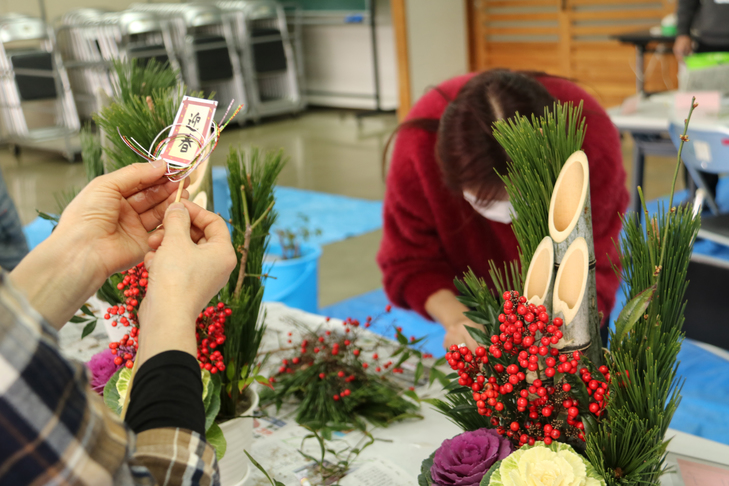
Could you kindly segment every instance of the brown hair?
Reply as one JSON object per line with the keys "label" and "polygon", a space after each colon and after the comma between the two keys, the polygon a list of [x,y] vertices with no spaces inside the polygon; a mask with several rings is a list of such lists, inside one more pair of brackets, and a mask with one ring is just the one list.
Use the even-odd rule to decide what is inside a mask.
{"label": "brown hair", "polygon": [[486,202],[500,197],[503,191],[503,183],[496,173],[505,174],[508,157],[493,135],[491,127],[495,121],[512,117],[517,113],[524,116],[542,115],[545,107],[552,105],[555,100],[543,85],[536,80],[536,76],[549,76],[539,72],[518,72],[501,69],[496,69],[479,73],[465,83],[454,100],[449,100],[442,91],[437,90],[449,103],[440,119],[424,118],[409,120],[400,125],[390,139],[400,130],[406,128],[415,128],[437,133],[435,156],[443,174],[446,185],[457,193],[470,188],[480,200]]}

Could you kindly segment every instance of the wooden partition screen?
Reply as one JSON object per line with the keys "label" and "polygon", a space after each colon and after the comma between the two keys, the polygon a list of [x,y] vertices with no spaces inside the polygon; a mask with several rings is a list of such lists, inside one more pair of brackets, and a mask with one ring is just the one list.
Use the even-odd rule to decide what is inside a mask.
{"label": "wooden partition screen", "polygon": [[[660,24],[662,18],[675,9],[675,2],[667,0],[466,0],[470,2],[469,9],[470,57],[473,71],[501,67],[513,69],[542,71],[574,79],[595,96],[604,107],[614,106],[636,92],[635,49],[610,38],[611,35],[647,29]],[[668,48],[664,53],[645,55],[646,91],[659,91],[677,88],[677,63]]]}

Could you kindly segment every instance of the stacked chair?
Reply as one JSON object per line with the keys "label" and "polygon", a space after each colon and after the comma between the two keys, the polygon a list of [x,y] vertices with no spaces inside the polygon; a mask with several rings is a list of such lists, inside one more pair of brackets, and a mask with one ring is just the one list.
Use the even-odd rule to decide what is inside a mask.
{"label": "stacked chair", "polygon": [[61,152],[68,160],[73,160],[78,149],[77,135],[80,125],[68,77],[55,44],[55,33],[40,19],[18,14],[8,14],[0,17],[0,119],[2,127],[2,141],[10,144],[18,150],[22,145]]}
{"label": "stacked chair", "polygon": [[256,119],[262,117],[284,114],[296,114],[306,106],[302,96],[300,63],[296,55],[300,55],[300,51],[295,52],[294,45],[299,44],[290,34],[286,14],[280,3],[270,0],[221,0],[215,4],[233,17],[236,43],[251,103],[250,117]]}
{"label": "stacked chair", "polygon": [[207,95],[214,93],[220,109],[225,110],[232,100],[237,104],[243,104],[243,108],[237,117],[240,122],[246,119],[250,103],[246,95],[246,89],[234,36],[233,17],[212,4],[190,4],[138,3],[129,8],[134,11],[152,12],[169,21],[175,55],[180,62],[183,77],[187,85],[193,90],[202,90]]}
{"label": "stacked chair", "polygon": [[180,65],[174,48],[171,22],[153,12],[127,10],[122,12],[107,12],[95,9],[79,9],[67,13],[60,19],[57,29],[59,47],[64,63],[71,74],[70,79],[78,110],[82,118],[87,119],[100,108],[100,95],[102,91],[110,95],[113,81],[110,77],[110,62],[119,59],[138,59],[141,63],[153,58],[162,63],[167,62],[175,69],[179,69]]}
{"label": "stacked chair", "polygon": [[115,83],[110,67],[113,60],[136,58],[143,63],[153,58],[160,62],[168,62],[192,90],[214,93],[222,111],[232,100],[245,106],[236,119],[239,123],[271,116],[297,113],[304,109],[300,16],[298,8],[288,18],[282,5],[274,0],[222,0],[208,3],[139,3],[120,13],[88,8],[76,9],[63,15],[52,30],[40,19],[18,14],[0,15],[0,103],[1,141],[17,147],[32,146],[61,152],[71,161],[79,151],[78,135],[80,120],[88,120],[100,109]]}

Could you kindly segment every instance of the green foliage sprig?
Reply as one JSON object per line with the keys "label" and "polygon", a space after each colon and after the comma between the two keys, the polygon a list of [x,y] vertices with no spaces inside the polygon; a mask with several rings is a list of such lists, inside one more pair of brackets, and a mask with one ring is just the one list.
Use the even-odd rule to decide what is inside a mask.
{"label": "green foliage sprig", "polygon": [[227,159],[228,180],[231,196],[230,223],[232,227],[232,238],[238,262],[227,283],[220,292],[220,300],[228,304],[233,312],[226,325],[226,339],[223,349],[226,365],[221,394],[221,417],[228,418],[236,415],[236,410],[241,394],[250,381],[251,376],[256,376],[259,368],[256,363],[258,350],[265,330],[264,317],[259,314],[264,289],[262,279],[263,258],[268,245],[269,231],[277,216],[273,209],[274,199],[273,191],[277,178],[285,163],[282,151],[266,152],[254,149],[247,153],[232,148]]}
{"label": "green foliage sprig", "polygon": [[276,230],[282,252],[281,259],[290,259],[302,257],[301,242],[307,242],[312,234],[319,237],[322,233],[321,229],[317,228],[313,230],[309,228],[309,217],[301,212],[296,215],[300,221],[299,226],[280,229]]}
{"label": "green foliage sprig", "polygon": [[162,63],[153,58],[142,64],[134,58],[129,61],[114,61],[112,67],[113,95],[117,102],[124,104],[140,97],[144,99],[148,96],[153,95],[156,91],[182,85],[182,79],[179,73],[170,67],[169,62]]}
{"label": "green foliage sprig", "polygon": [[[316,476],[307,478],[317,484],[328,485],[332,484],[336,485],[350,470],[353,463],[360,454],[377,440],[368,430],[361,430],[363,437],[353,446],[343,439],[332,439],[332,429],[317,430],[304,426],[310,433],[303,438],[299,453],[304,457],[315,464],[315,469],[311,472]],[[281,482],[276,480],[246,451],[244,451],[253,465],[263,473],[272,486],[286,486]],[[305,442],[312,439],[316,440],[320,453],[318,457],[303,452]]]}
{"label": "green foliage sprig", "polygon": [[507,173],[500,175],[504,183],[516,216],[512,222],[512,227],[519,245],[520,257],[523,273],[527,270],[532,256],[542,239],[549,234],[548,227],[548,212],[554,185],[564,164],[571,154],[582,148],[585,132],[585,123],[582,113],[582,102],[575,108],[571,102],[565,104],[555,103],[551,110],[546,108],[542,117],[532,116],[531,119],[518,115],[510,119],[497,121],[494,125],[494,137],[505,150],[510,160],[507,163]]}
{"label": "green foliage sprig", "polygon": [[167,66],[151,61],[144,66],[137,65],[135,59],[130,62],[116,62],[113,67],[117,81],[115,85],[113,101],[94,115],[94,120],[103,133],[103,153],[107,160],[106,172],[121,168],[140,161],[139,156],[129,149],[119,135],[120,133],[135,140],[143,147],[148,148],[160,132],[172,124],[183,97],[188,94],[197,97],[204,97],[202,92],[187,93],[187,87],[178,80],[176,73]]}
{"label": "green foliage sprig", "polygon": [[[393,422],[409,418],[422,418],[417,414],[419,398],[413,389],[425,375],[426,370],[422,360],[429,356],[415,347],[425,338],[408,340],[398,328],[395,334],[398,346],[393,350],[391,341],[381,337],[363,343],[360,337],[361,330],[358,321],[346,320],[342,332],[321,327],[313,330],[292,320],[301,333],[301,343],[292,347],[301,351],[295,355],[282,360],[282,365],[275,376],[274,390],[264,390],[261,397],[262,404],[274,404],[278,410],[286,401],[296,401],[296,421],[313,429],[320,430],[328,428],[348,429],[355,428],[362,430],[366,428],[365,420],[376,426],[384,427]],[[417,360],[413,378],[413,387],[409,387],[399,375],[403,374],[402,364],[410,358]],[[447,384],[444,373],[437,369],[437,362],[429,371],[429,383],[439,380],[443,384]]]}
{"label": "green foliage sprig", "polygon": [[103,151],[101,145],[101,140],[97,133],[94,133],[93,129],[90,123],[86,123],[80,132],[80,138],[82,159],[87,178],[87,183],[95,178],[104,174],[104,170],[102,156]]}
{"label": "green foliage sprig", "polygon": [[674,209],[673,202],[676,181],[681,164],[681,154],[692,112],[696,105],[692,103],[681,140],[668,209],[661,206],[657,215],[650,216],[640,191],[646,224],[644,229],[639,214],[630,214],[623,218],[624,232],[619,247],[624,292],[630,308],[649,291],[653,298],[633,311],[639,314],[629,319],[620,315],[618,332],[611,332],[610,371],[613,377],[607,411],[609,419],[601,423],[596,433],[587,435],[587,456],[610,485],[657,485],[664,470],[666,443],[664,436],[679,402],[682,382],[678,376],[677,357],[682,344],[685,303],[684,297],[688,284],[686,276],[694,243],[700,226],[700,215],[694,215],[691,204]]}

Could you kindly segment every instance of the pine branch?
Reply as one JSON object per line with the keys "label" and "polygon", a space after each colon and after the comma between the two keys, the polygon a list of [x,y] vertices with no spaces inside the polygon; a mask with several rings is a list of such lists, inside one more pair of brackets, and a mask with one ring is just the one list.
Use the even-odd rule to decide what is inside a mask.
{"label": "pine branch", "polygon": [[532,255],[543,238],[548,235],[548,213],[553,187],[567,158],[582,147],[585,131],[585,121],[582,115],[582,102],[576,108],[570,103],[564,104],[556,103],[551,110],[546,108],[542,117],[533,116],[529,118],[517,115],[513,118],[497,121],[494,125],[494,136],[505,150],[510,160],[507,163],[507,174],[500,174],[515,212],[512,227],[519,245],[523,277],[528,268]]}
{"label": "pine branch", "polygon": [[679,404],[682,382],[678,375],[678,354],[682,345],[685,302],[684,298],[688,283],[686,277],[693,247],[700,225],[700,215],[694,216],[691,204],[674,209],[673,204],[676,178],[681,164],[680,154],[687,139],[685,135],[695,105],[692,104],[681,141],[668,208],[661,204],[657,215],[649,216],[641,190],[640,193],[646,224],[645,231],[638,214],[629,214],[623,217],[624,232],[618,248],[622,267],[622,288],[628,300],[655,285],[655,293],[643,317],[638,320],[630,332],[621,337],[611,332],[610,372],[612,377],[609,402],[606,409],[609,419],[602,423],[597,433],[588,434],[587,454],[591,461],[604,475],[609,485],[656,485],[664,471],[665,446],[664,435]]}
{"label": "pine branch", "polygon": [[230,211],[233,243],[238,259],[237,271],[232,272],[227,285],[221,290],[220,299],[229,304],[233,312],[226,327],[226,338],[223,353],[227,361],[226,375],[223,380],[221,415],[233,417],[240,392],[237,386],[238,381],[247,379],[255,367],[258,350],[265,328],[259,312],[264,289],[262,278],[263,259],[267,249],[270,230],[278,214],[273,210],[275,182],[285,162],[282,152],[262,152],[254,148],[247,154],[239,150],[231,149],[227,158],[228,179],[231,195],[231,206]]}

